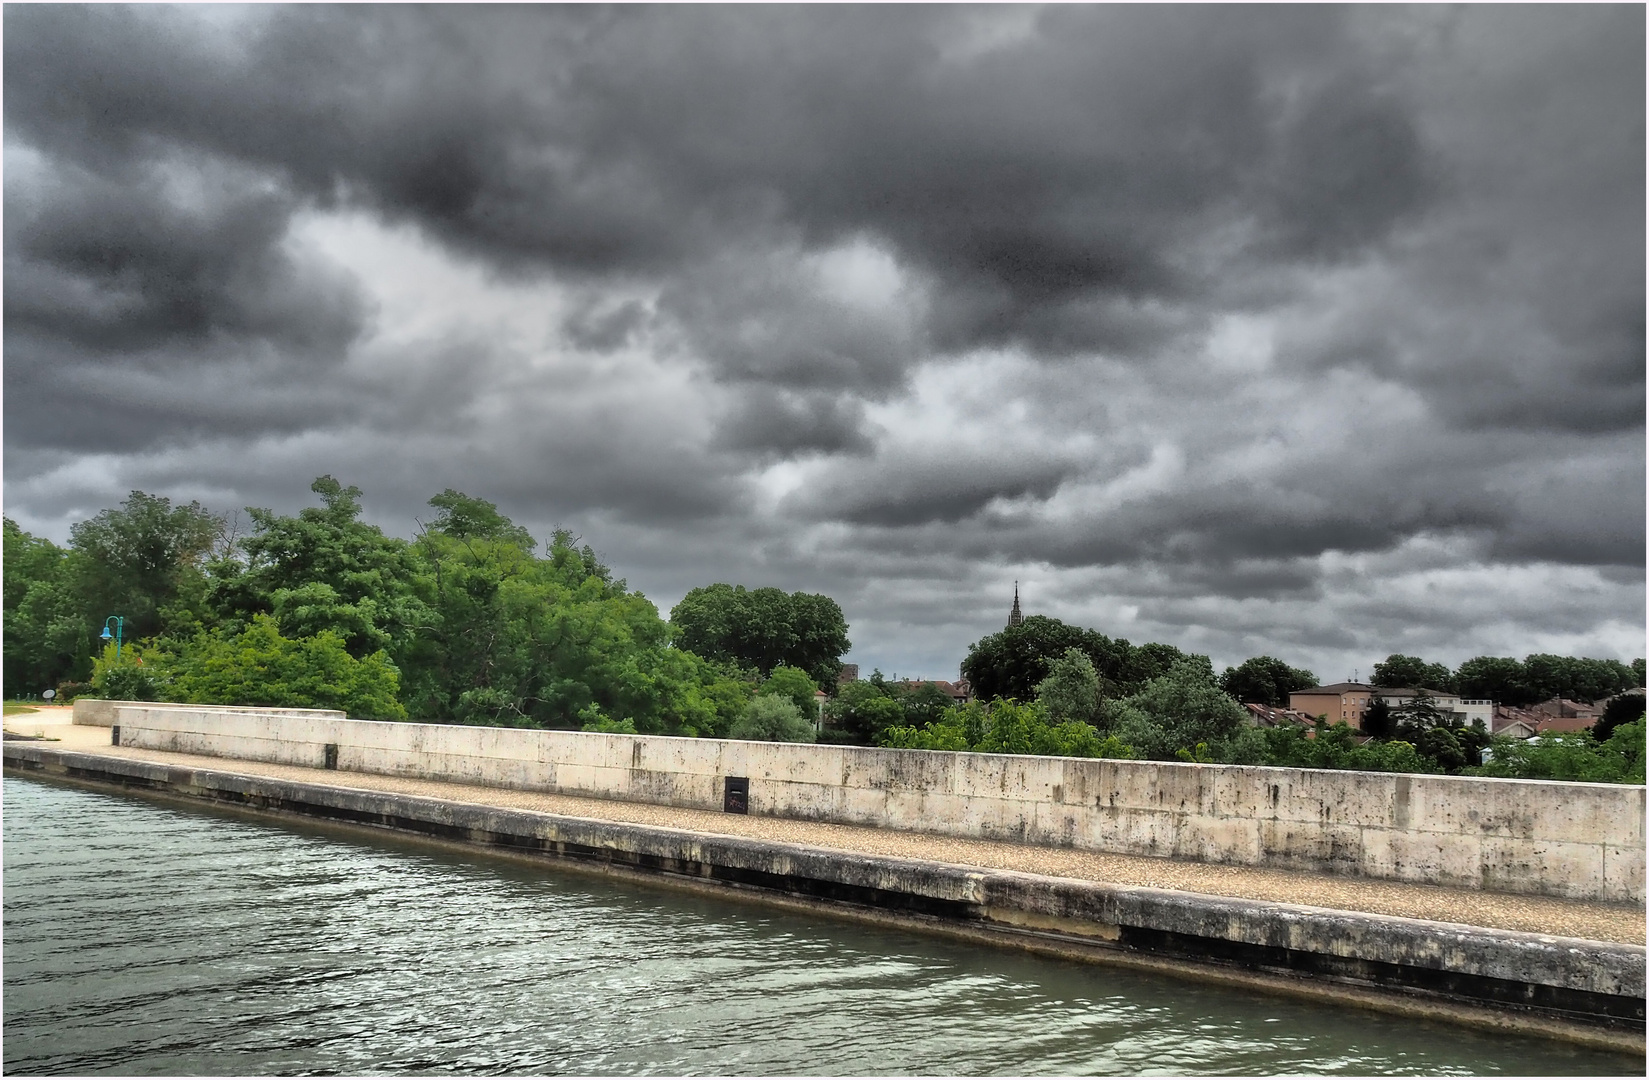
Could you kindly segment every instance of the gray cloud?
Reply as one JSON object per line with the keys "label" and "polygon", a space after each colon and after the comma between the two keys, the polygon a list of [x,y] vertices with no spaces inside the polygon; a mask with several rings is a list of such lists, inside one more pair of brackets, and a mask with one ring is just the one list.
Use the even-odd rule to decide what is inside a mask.
{"label": "gray cloud", "polygon": [[844,599],[863,660],[948,673],[965,643],[996,626],[1005,590],[1021,577],[1042,609],[1139,640],[1156,637],[1235,661],[1255,651],[1363,668],[1399,646],[1447,657],[1545,647],[1641,653],[1644,556],[1644,12],[1634,8],[531,8],[22,6],[5,9],[6,512],[52,534],[137,487],[230,505],[301,505],[309,476],[328,471],[366,488],[368,511],[404,534],[425,497],[449,485],[491,497],[536,531],[573,524],[663,602],[709,579],[824,589]]}

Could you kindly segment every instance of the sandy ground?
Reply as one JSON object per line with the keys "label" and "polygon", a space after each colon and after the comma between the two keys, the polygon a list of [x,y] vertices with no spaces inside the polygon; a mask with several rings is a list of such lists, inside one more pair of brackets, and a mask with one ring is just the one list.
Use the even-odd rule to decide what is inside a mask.
{"label": "sandy ground", "polygon": [[1103,853],[767,817],[747,817],[716,812],[281,765],[110,746],[108,728],[72,725],[72,709],[60,707],[5,717],[5,730],[53,739],[62,748],[232,772],[360,789],[379,790],[588,818],[639,823],[906,858],[1249,899],[1282,902],[1597,940],[1644,944],[1645,907],[1555,899],[1285,871]]}

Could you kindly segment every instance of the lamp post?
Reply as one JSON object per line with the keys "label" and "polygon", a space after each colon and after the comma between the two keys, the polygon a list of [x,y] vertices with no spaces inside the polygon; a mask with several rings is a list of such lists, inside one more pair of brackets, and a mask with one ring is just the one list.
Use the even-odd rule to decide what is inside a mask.
{"label": "lamp post", "polygon": [[[123,634],[123,617],[111,615],[106,620],[100,637],[105,643],[112,638],[115,642],[117,651],[116,656],[117,662],[119,661]],[[111,634],[110,623],[114,624],[114,630]]]}

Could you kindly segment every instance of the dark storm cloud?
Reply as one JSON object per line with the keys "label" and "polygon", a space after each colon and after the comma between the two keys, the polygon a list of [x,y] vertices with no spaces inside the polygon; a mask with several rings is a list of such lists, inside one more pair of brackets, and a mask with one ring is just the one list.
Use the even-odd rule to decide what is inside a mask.
{"label": "dark storm cloud", "polygon": [[[867,626],[895,642],[998,619],[996,592],[1038,572],[1072,619],[1117,619],[1133,635],[1260,652],[1266,639],[1331,650],[1365,641],[1334,609],[1384,633],[1415,617],[1452,636],[1540,624],[1539,603],[1426,599],[1424,558],[1509,576],[1553,613],[1543,632],[1616,624],[1642,591],[1644,368],[1644,16],[1641,8],[1058,7],[39,7],[4,9],[7,506],[44,522],[136,486],[269,503],[320,471],[360,484],[398,532],[431,493],[449,485],[498,499],[539,532],[571,518],[602,523],[612,552],[676,587],[751,574],[856,598]],[[421,292],[396,271],[413,257],[448,274]],[[400,236],[373,263],[360,236]],[[1588,593],[1597,574],[1624,574],[1625,587]]]}
{"label": "dark storm cloud", "polygon": [[[1319,74],[1356,47],[1337,12],[1045,10],[1028,38],[969,61],[946,58],[942,42],[955,13],[939,9],[645,9],[639,10],[255,9],[225,28],[178,33],[179,14],[164,9],[40,8],[8,14],[8,124],[46,151],[106,170],[181,145],[223,155],[314,199],[348,198],[407,219],[503,265],[540,264],[573,274],[667,271],[741,236],[762,243],[789,233],[813,245],[871,233],[965,302],[943,306],[939,339],[954,347],[1009,340],[1071,348],[1070,320],[1101,333],[1107,319],[1079,317],[1097,303],[1195,295],[1211,272],[1180,250],[1202,229],[1247,220],[1260,223],[1255,251],[1336,259],[1377,240],[1424,199],[1425,154],[1403,105],[1357,67]],[[254,225],[222,242],[257,248],[268,234]],[[730,316],[715,305],[688,318],[702,329]]]}

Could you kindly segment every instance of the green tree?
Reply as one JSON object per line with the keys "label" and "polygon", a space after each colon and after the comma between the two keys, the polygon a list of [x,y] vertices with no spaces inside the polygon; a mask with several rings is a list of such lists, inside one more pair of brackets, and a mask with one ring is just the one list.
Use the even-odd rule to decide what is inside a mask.
{"label": "green tree", "polygon": [[1308,738],[1306,728],[1299,725],[1285,725],[1257,732],[1265,745],[1264,763],[1280,767],[1416,773],[1433,773],[1439,771],[1435,763],[1424,758],[1412,744],[1402,741],[1371,740],[1358,745],[1350,728],[1343,720],[1332,724],[1318,723]]}
{"label": "green tree", "polygon": [[1618,661],[1559,656],[1550,654],[1531,654],[1523,660],[1526,677],[1538,701],[1558,697],[1590,702],[1639,685],[1635,670]]}
{"label": "green tree", "polygon": [[1541,700],[1537,692],[1529,685],[1523,663],[1511,657],[1478,656],[1463,662],[1457,671],[1456,688],[1462,697],[1492,700],[1503,705],[1523,707]]}
{"label": "green tree", "polygon": [[1393,739],[1397,737],[1398,719],[1393,713],[1391,707],[1383,697],[1375,696],[1370,701],[1361,718],[1360,728],[1363,733],[1377,739]]}
{"label": "green tree", "polygon": [[255,531],[240,544],[247,560],[243,573],[215,581],[211,597],[226,628],[236,629],[258,614],[272,614],[287,637],[311,637],[325,630],[340,636],[352,656],[359,658],[382,649],[399,656],[418,627],[427,623],[427,613],[413,594],[414,563],[406,541],[385,535],[380,528],[361,521],[360,488],[345,487],[329,475],[317,478],[310,486],[323,505],[303,509],[297,516],[283,516],[266,509],[247,508]]}
{"label": "green tree", "polygon": [[230,635],[220,630],[203,632],[175,651],[151,650],[144,659],[169,699],[187,703],[342,709],[352,717],[368,719],[406,719],[406,712],[398,699],[398,671],[382,651],[358,659],[348,653],[340,636],[329,631],[299,640],[283,636],[273,617],[259,615],[240,634]]}
{"label": "green tree", "polygon": [[782,664],[774,668],[769,678],[761,684],[758,693],[762,695],[778,694],[793,702],[801,715],[811,722],[817,717],[818,709],[816,694],[818,690],[817,684],[801,669]]}
{"label": "green tree", "polygon": [[1292,668],[1282,661],[1270,656],[1260,656],[1248,659],[1236,667],[1228,667],[1221,676],[1219,682],[1220,688],[1240,703],[1256,703],[1278,708],[1289,707],[1291,693],[1318,685],[1316,676],[1310,671]]}
{"label": "green tree", "polygon": [[878,739],[878,745],[900,748],[1057,756],[1127,758],[1134,756],[1133,749],[1112,736],[1103,736],[1090,725],[1074,721],[1052,722],[1040,705],[1024,705],[999,699],[986,703],[975,701],[949,709],[939,720],[919,726],[903,725],[886,729]]}
{"label": "green tree", "polygon": [[900,706],[906,724],[919,725],[936,721],[955,704],[954,699],[931,682],[925,681],[908,685],[890,684],[887,688],[888,695]]}
{"label": "green tree", "polygon": [[972,645],[961,669],[981,699],[998,698],[1028,701],[1034,698],[1037,686],[1050,674],[1053,663],[1075,647],[1088,656],[1099,676],[1102,693],[1108,697],[1136,692],[1151,680],[1161,676],[1186,657],[1175,646],[1151,643],[1135,647],[1124,639],[1111,639],[1096,631],[1079,628],[1046,616],[1029,616],[1022,623],[986,637]]}
{"label": "green tree", "polygon": [[748,705],[744,716],[732,725],[727,737],[734,739],[777,742],[808,743],[815,741],[815,730],[813,724],[805,718],[790,698],[782,694],[759,694]]}
{"label": "green tree", "polygon": [[837,602],[821,594],[787,593],[775,588],[754,589],[720,583],[691,590],[669,614],[675,644],[710,660],[733,662],[755,668],[764,678],[781,664],[801,669],[822,685],[833,684],[841,668],[840,656],[851,648],[845,619]]}
{"label": "green tree", "polygon": [[1431,695],[1423,692],[1391,708],[1391,716],[1397,727],[1400,736],[1404,737],[1439,726],[1447,726],[1453,719],[1452,714],[1442,709]]}
{"label": "green tree", "polygon": [[850,682],[840,688],[837,694],[826,704],[825,715],[833,733],[859,745],[873,745],[887,729],[906,724],[905,710],[886,685],[876,680]]}
{"label": "green tree", "polygon": [[963,674],[970,682],[977,697],[985,700],[996,699],[1028,701],[1034,698],[1036,686],[1048,677],[1053,661],[1074,647],[1087,652],[1088,636],[1084,630],[1047,616],[1034,615],[1024,619],[1022,623],[982,639],[972,646],[962,665]]}
{"label": "green tree", "polygon": [[1246,724],[1246,711],[1217,685],[1207,658],[1195,655],[1179,663],[1165,675],[1151,681],[1145,688],[1108,710],[1109,730],[1124,742],[1136,748],[1144,757],[1173,761],[1181,748],[1191,752],[1199,742],[1206,744],[1222,760],[1228,760]]}
{"label": "green tree", "polygon": [[1398,688],[1423,688],[1453,692],[1455,687],[1455,676],[1446,665],[1427,662],[1420,658],[1401,654],[1392,654],[1384,661],[1375,665],[1370,682],[1377,687]]}
{"label": "green tree", "polygon": [[4,603],[4,681],[9,693],[39,693],[72,679],[84,678],[91,671],[94,634],[84,599],[77,587],[76,563],[84,559],[79,553],[62,549],[48,539],[33,536],[8,518],[4,519],[3,557]]}
{"label": "green tree", "polygon": [[1619,726],[1605,743],[1600,744],[1585,732],[1558,733],[1544,732],[1532,739],[1524,740],[1496,737],[1490,746],[1491,760],[1467,770],[1471,774],[1512,778],[1609,783],[1643,784],[1645,780],[1645,721],[1639,720]]}
{"label": "green tree", "polygon": [[1091,659],[1080,648],[1070,648],[1050,666],[1050,674],[1036,686],[1036,700],[1050,718],[1059,723],[1072,721],[1091,725],[1101,720],[1102,704],[1099,676]]}
{"label": "green tree", "polygon": [[177,602],[196,600],[205,590],[199,569],[222,534],[223,522],[195,502],[174,507],[169,499],[134,490],[118,509],[103,510],[91,519],[71,525],[71,547],[84,557],[79,565],[80,588],[90,608],[104,607],[125,619],[125,635],[133,639],[151,637],[171,625],[191,629],[194,618],[174,609]]}
{"label": "green tree", "polygon": [[1641,718],[1645,715],[1645,694],[1623,694],[1612,699],[1605,708],[1603,713],[1594,724],[1591,730],[1592,738],[1601,743],[1607,741],[1618,727]]}
{"label": "green tree", "polygon": [[529,552],[536,550],[537,543],[524,527],[518,526],[499,512],[495,504],[448,488],[427,502],[439,512],[428,529],[460,541],[481,539],[506,543]]}

